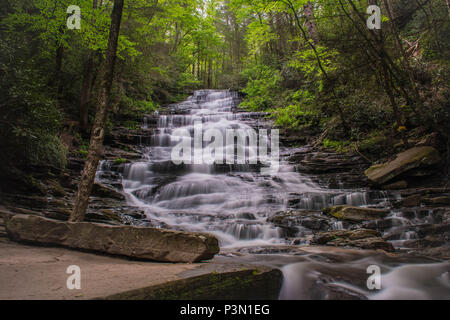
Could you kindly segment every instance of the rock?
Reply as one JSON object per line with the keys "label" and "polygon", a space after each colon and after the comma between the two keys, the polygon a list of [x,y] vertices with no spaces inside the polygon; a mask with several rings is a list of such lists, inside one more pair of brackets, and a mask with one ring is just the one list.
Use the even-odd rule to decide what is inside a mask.
{"label": "rock", "polygon": [[267,219],[267,221],[279,227],[289,229],[296,229],[296,227],[301,226],[313,230],[327,230],[330,226],[330,222],[319,211],[301,210],[291,211],[277,213],[276,215]]}
{"label": "rock", "polygon": [[106,198],[116,199],[121,200],[125,200],[125,196],[112,188],[106,186],[99,183],[95,183],[93,187],[92,194],[90,195],[94,196]]}
{"label": "rock", "polygon": [[349,241],[345,240],[335,240],[328,243],[326,245],[337,246],[348,246],[355,247],[363,249],[372,250],[376,250],[380,249],[389,252],[396,252],[392,244],[386,241],[380,237],[373,237],[371,238],[361,239]]}
{"label": "rock", "polygon": [[123,146],[129,150],[133,150],[133,151],[127,151],[117,148],[106,147],[104,148],[103,157],[104,159],[114,161],[118,159],[124,159],[127,163],[131,160],[137,160],[142,159],[142,155],[139,153],[134,151],[134,145],[133,147],[132,145],[128,146]]}
{"label": "rock", "polygon": [[101,299],[110,300],[256,300],[277,300],[282,284],[283,277],[280,269],[268,269],[266,270],[256,269],[222,273],[211,273],[191,278],[174,281],[164,284],[117,294]]}
{"label": "rock", "polygon": [[349,206],[334,206],[336,207],[326,208],[323,211],[324,214],[330,215],[338,219],[351,221],[354,222],[361,222],[369,220],[375,220],[384,218],[389,212],[388,210],[357,207]]}
{"label": "rock", "polygon": [[386,185],[383,186],[383,189],[388,190],[397,190],[406,189],[408,187],[408,183],[404,180],[400,180],[402,181],[399,181]]}
{"label": "rock", "polygon": [[425,205],[436,206],[446,206],[450,205],[450,196],[428,197],[420,194],[416,194],[407,197],[394,203],[394,207],[396,208],[407,207],[418,207],[423,204]]}
{"label": "rock", "polygon": [[311,242],[313,244],[332,246],[347,247],[347,246],[360,248],[363,249],[379,249],[391,252],[395,251],[392,245],[384,240],[379,232],[369,229],[359,229],[355,230],[339,230],[319,233],[314,236]]}
{"label": "rock", "polygon": [[400,193],[402,197],[406,197],[417,194],[424,195],[441,194],[446,193],[450,193],[450,188],[444,187],[438,187],[434,188],[428,188],[412,189],[404,190]]}
{"label": "rock", "polygon": [[315,235],[313,239],[313,243],[321,245],[324,245],[331,241],[338,239],[360,240],[360,239],[376,237],[381,237],[380,233],[374,230],[368,229],[360,229],[356,230],[337,230],[326,232],[319,233]]}
{"label": "rock", "polygon": [[313,178],[315,182],[328,188],[337,189],[346,189],[367,187],[369,182],[365,175],[362,173],[368,166],[365,160],[359,156],[351,153],[341,153],[326,151],[317,152],[307,148],[289,156],[289,162],[296,165],[298,171],[310,174],[314,174]]}
{"label": "rock", "polygon": [[433,236],[438,236],[447,237],[447,241],[448,240],[450,239],[450,223],[443,223],[445,224],[431,225],[427,225],[421,228],[417,231],[417,233],[419,237]]}
{"label": "rock", "polygon": [[434,165],[440,163],[441,159],[438,151],[432,147],[424,146],[426,147],[415,147],[397,155],[396,159],[386,163],[373,166],[365,171],[366,176],[373,182],[379,184],[384,184],[401,174],[416,168]]}
{"label": "rock", "polygon": [[431,146],[437,148],[440,146],[445,145],[445,141],[439,133],[435,132],[432,133],[426,136],[415,145],[418,146]]}
{"label": "rock", "polygon": [[52,180],[48,180],[47,182],[46,180],[46,185],[50,193],[57,197],[63,197],[67,195],[67,193],[58,181]]}
{"label": "rock", "polygon": [[446,206],[450,205],[450,196],[441,196],[443,197],[428,198],[424,199],[424,203],[426,204],[433,205],[441,205]]}
{"label": "rock", "polygon": [[30,215],[16,215],[5,222],[9,237],[14,241],[35,243],[45,245],[57,245],[77,249],[89,250],[141,259],[168,262],[196,262],[213,258],[219,251],[218,240],[209,234],[191,233],[149,228],[141,228],[129,226],[115,226],[83,222],[77,223],[63,222]]}
{"label": "rock", "polygon": [[407,207],[415,207],[420,206],[423,200],[423,196],[419,194],[415,194],[417,195],[412,195],[408,197],[398,201],[394,203],[394,207],[396,208]]}

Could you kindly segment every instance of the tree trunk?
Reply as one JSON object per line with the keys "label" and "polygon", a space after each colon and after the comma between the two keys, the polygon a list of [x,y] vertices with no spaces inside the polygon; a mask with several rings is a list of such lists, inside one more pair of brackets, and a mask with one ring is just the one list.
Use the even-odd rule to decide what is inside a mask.
{"label": "tree trunk", "polygon": [[309,36],[316,43],[318,43],[319,39],[318,32],[316,24],[314,20],[314,15],[313,6],[311,2],[309,1],[304,7],[304,13],[306,17],[306,25]]}
{"label": "tree trunk", "polygon": [[88,119],[89,111],[89,105],[91,89],[92,81],[94,77],[94,66],[95,68],[93,57],[90,53],[84,67],[83,79],[81,91],[80,96],[80,127],[83,133],[88,133],[89,129],[89,117]]}
{"label": "tree trunk", "polygon": [[[81,91],[80,96],[80,127],[83,133],[88,133],[89,129],[89,117],[88,119],[89,111],[89,103],[90,99],[91,87],[93,81],[94,75],[94,66],[95,68],[94,59],[94,53],[90,51],[87,55],[87,57],[84,68],[83,79]],[[93,0],[93,10],[97,9],[98,5],[98,0]]]}
{"label": "tree trunk", "polygon": [[212,60],[210,57],[208,64],[208,89],[211,89],[212,87]]}
{"label": "tree trunk", "polygon": [[105,132],[105,124],[106,124],[110,94],[114,76],[114,70],[123,9],[124,5],[124,0],[114,0],[114,6],[111,18],[111,23],[105,64],[102,73],[100,89],[97,105],[96,115],[91,134],[91,138],[89,150],[78,189],[75,199],[75,206],[70,218],[70,222],[83,222],[89,202],[89,198],[92,190],[98,165],[100,159]]}

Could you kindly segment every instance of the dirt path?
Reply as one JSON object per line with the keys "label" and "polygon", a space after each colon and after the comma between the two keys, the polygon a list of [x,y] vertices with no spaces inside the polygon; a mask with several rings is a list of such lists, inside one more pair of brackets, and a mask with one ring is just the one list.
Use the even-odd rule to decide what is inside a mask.
{"label": "dirt path", "polygon": [[[180,279],[180,273],[198,268],[202,264],[175,264],[142,262],[69,250],[61,248],[44,248],[13,243],[3,237],[0,241],[0,300],[15,299],[88,299],[110,295],[134,289],[155,285],[174,280]],[[70,274],[65,273],[70,265],[78,265],[81,270],[81,290],[69,290],[66,283]]]}

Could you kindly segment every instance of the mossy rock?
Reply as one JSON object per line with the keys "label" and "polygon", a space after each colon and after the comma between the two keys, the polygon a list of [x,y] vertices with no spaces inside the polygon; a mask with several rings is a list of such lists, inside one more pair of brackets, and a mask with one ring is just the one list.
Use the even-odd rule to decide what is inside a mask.
{"label": "mossy rock", "polygon": [[341,220],[345,220],[353,222],[361,222],[371,220],[376,220],[384,218],[389,212],[388,210],[367,208],[360,207],[346,206],[337,206],[323,209],[323,213],[334,217]]}

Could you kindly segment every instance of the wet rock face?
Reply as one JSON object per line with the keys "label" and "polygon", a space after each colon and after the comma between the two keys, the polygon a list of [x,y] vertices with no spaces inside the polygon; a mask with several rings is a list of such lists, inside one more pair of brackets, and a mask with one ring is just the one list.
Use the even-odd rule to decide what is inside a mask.
{"label": "wet rock face", "polygon": [[415,147],[397,155],[396,159],[386,163],[373,166],[365,171],[366,176],[374,183],[381,185],[385,184],[397,177],[401,175],[406,176],[410,174],[415,177],[419,176],[428,176],[434,172],[429,168],[438,164],[442,161],[441,160],[439,153],[435,148],[426,146],[424,147]]}
{"label": "wet rock face", "polygon": [[345,154],[328,151],[316,151],[307,148],[294,154],[289,159],[290,163],[297,164],[296,168],[300,173],[314,174],[314,180],[325,187],[336,189],[347,188],[358,188],[368,186],[368,180],[362,172],[369,166],[366,161],[357,155],[353,154]]}
{"label": "wet rock face", "polygon": [[166,262],[197,262],[211,259],[220,251],[217,239],[211,235],[207,234],[181,232],[150,228],[142,228],[127,226],[114,226],[90,223],[68,223],[30,215],[15,215],[6,221],[6,228],[8,235],[12,240],[20,242],[27,242],[48,245],[57,245],[77,249],[89,250],[147,260]]}
{"label": "wet rock face", "polygon": [[324,214],[327,214],[341,220],[346,220],[354,222],[362,222],[370,220],[376,220],[384,218],[389,212],[389,210],[375,209],[359,207],[347,206],[334,206],[336,207],[326,208],[323,211]]}
{"label": "wet rock face", "polygon": [[131,291],[110,296],[102,299],[111,300],[274,300],[278,299],[279,294],[282,284],[283,277],[281,271],[277,269],[263,268],[265,269],[258,269],[221,273],[212,273],[187,279],[179,280],[163,284]]}
{"label": "wet rock face", "polygon": [[267,219],[267,223],[268,222],[272,223],[277,226],[283,228],[287,230],[291,233],[296,233],[297,227],[301,226],[311,230],[320,231],[324,231],[328,230],[331,226],[331,222],[329,218],[323,215],[320,211],[302,210],[298,210],[296,211],[279,212],[274,216]]}
{"label": "wet rock face", "polygon": [[95,183],[91,194],[92,196],[96,196],[106,198],[116,199],[119,200],[125,200],[125,196],[119,192],[112,188],[99,183]]}
{"label": "wet rock face", "polygon": [[311,242],[313,244],[332,246],[345,247],[354,247],[364,249],[379,249],[391,252],[396,251],[391,244],[387,242],[382,238],[380,233],[374,230],[366,229],[358,229],[356,230],[341,230],[325,232],[319,233],[314,236]]}

